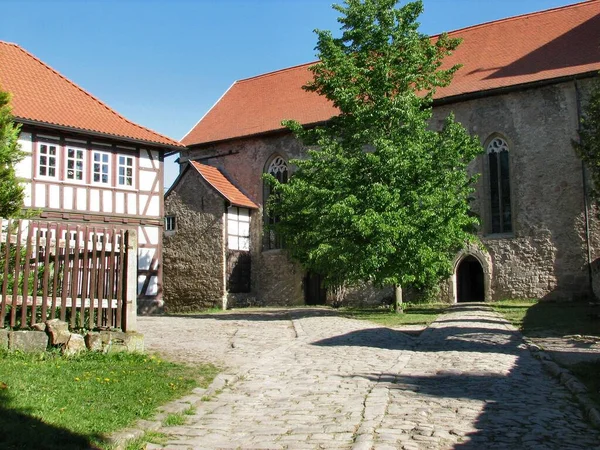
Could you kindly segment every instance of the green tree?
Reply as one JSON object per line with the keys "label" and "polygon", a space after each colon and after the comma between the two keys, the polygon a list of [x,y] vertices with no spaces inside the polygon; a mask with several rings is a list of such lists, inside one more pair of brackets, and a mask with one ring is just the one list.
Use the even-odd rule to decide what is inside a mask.
{"label": "green tree", "polygon": [[579,131],[580,141],[573,141],[573,146],[588,168],[593,182],[593,186],[592,195],[596,203],[600,204],[600,81],[596,80],[593,85],[589,101],[584,109]]}
{"label": "green tree", "polygon": [[17,163],[23,159],[24,155],[20,150],[18,142],[18,138],[20,130],[20,125],[14,123],[10,103],[10,94],[0,90],[0,217],[6,218],[18,215],[21,211],[23,206],[24,190],[16,178],[15,167]]}
{"label": "green tree", "polygon": [[482,150],[478,139],[470,136],[450,115],[439,132],[429,128],[435,87],[448,86],[458,66],[441,69],[442,60],[459,45],[459,40],[442,35],[432,40],[418,31],[417,19],[424,8],[420,0],[396,9],[397,0],[347,0],[344,5],[333,5],[340,14],[342,36],[336,39],[331,32],[317,30],[319,63],[311,67],[315,79],[303,88],[324,96],[338,108],[341,113],[322,126],[305,130],[297,121],[284,122],[309,149],[309,159],[292,161],[297,168],[289,183],[281,184],[269,176],[275,193],[267,204],[270,213],[281,218],[275,230],[282,234],[291,255],[307,269],[322,274],[328,287],[355,285],[362,282],[396,286],[396,309],[401,301],[401,286],[425,287],[434,285],[450,274],[452,257],[468,241],[474,241],[473,230],[478,220],[469,213],[468,199],[473,190],[474,178],[467,173],[467,165]]}

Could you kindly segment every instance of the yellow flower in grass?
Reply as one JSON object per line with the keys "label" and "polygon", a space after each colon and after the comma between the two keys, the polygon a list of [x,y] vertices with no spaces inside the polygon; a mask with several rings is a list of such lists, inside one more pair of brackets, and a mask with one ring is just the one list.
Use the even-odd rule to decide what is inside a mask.
{"label": "yellow flower in grass", "polygon": [[74,380],[76,381],[80,381],[80,378],[79,377],[75,377]]}

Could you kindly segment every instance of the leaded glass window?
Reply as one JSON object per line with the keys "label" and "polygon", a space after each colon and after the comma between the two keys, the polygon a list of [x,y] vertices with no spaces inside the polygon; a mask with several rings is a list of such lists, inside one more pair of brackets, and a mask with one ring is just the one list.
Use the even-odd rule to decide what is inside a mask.
{"label": "leaded glass window", "polygon": [[[282,238],[275,232],[274,227],[281,219],[277,216],[267,214],[265,217],[265,223],[266,227],[265,234],[265,249],[277,249],[282,248],[284,244]],[[272,175],[281,183],[288,183],[289,173],[287,163],[281,156],[275,156],[267,168],[267,172]],[[265,192],[265,206],[268,199],[272,194],[267,186]]]}
{"label": "leaded glass window", "polygon": [[507,233],[512,232],[512,217],[510,187],[509,150],[509,146],[504,139],[498,137],[493,139],[487,147],[487,151],[489,167],[490,191],[491,221],[491,233]]}

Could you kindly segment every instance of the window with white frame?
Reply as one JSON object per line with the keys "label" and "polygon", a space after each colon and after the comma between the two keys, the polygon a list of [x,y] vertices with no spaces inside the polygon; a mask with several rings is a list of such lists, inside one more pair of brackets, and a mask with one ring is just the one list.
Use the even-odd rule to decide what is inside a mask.
{"label": "window with white frame", "polygon": [[66,169],[66,179],[76,181],[84,181],[84,166],[85,150],[80,148],[71,147],[67,146],[66,151],[67,168]]}
{"label": "window with white frame", "polygon": [[164,226],[164,231],[167,232],[174,232],[176,228],[176,220],[175,216],[166,216],[164,220],[165,221]]}
{"label": "window with white frame", "polygon": [[118,185],[122,186],[133,187],[133,156],[118,155]]}
{"label": "window with white frame", "polygon": [[249,251],[250,241],[250,209],[232,206],[228,208],[227,216],[228,234],[228,248],[231,250],[236,250]]}
{"label": "window with white frame", "polygon": [[92,178],[94,183],[109,184],[110,182],[110,154],[105,152],[93,151],[93,163]]}
{"label": "window with white frame", "polygon": [[58,178],[58,163],[58,153],[56,145],[43,143],[39,145],[38,158],[38,175],[43,177],[54,178]]}

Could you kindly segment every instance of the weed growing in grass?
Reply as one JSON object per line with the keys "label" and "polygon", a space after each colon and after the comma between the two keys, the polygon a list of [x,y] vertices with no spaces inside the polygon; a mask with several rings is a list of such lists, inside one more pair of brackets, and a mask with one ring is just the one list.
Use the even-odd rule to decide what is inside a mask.
{"label": "weed growing in grass", "polygon": [[[217,369],[210,365],[193,368],[164,361],[158,357],[139,354],[121,353],[109,355],[89,352],[76,357],[65,358],[55,353],[45,353],[36,355],[0,352],[0,412],[0,448],[48,448],[48,442],[57,441],[55,449],[87,448],[92,445],[101,446],[103,441],[102,436],[130,425],[138,419],[151,417],[158,406],[189,393],[195,386],[207,387],[217,373]],[[43,433],[30,433],[33,426],[39,429],[49,429]]]}
{"label": "weed growing in grass", "polygon": [[165,426],[176,426],[183,425],[185,422],[185,415],[182,413],[174,413],[170,414],[164,419],[163,424]]}
{"label": "weed growing in grass", "polygon": [[160,445],[166,445],[168,437],[166,434],[152,431],[148,431],[142,436],[134,440],[128,442],[124,450],[142,450],[146,448],[146,443],[152,443]]}

